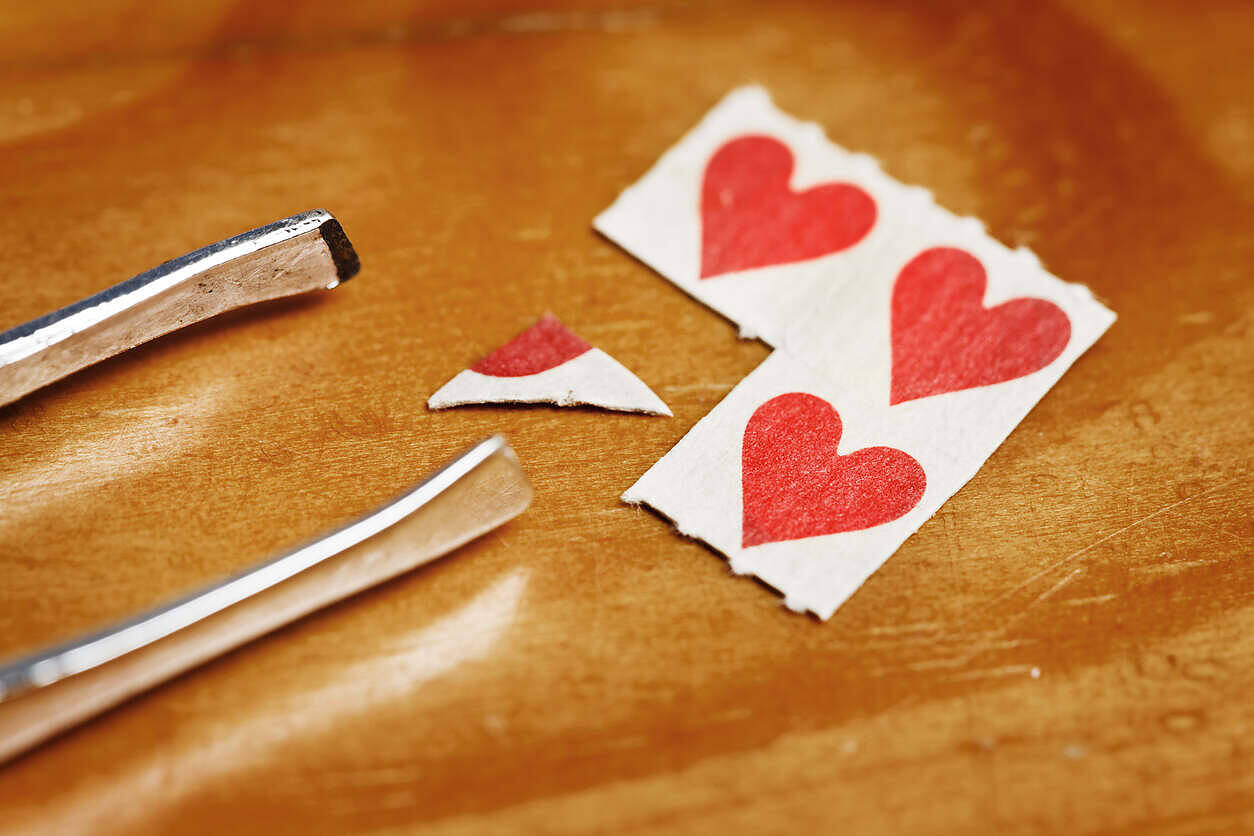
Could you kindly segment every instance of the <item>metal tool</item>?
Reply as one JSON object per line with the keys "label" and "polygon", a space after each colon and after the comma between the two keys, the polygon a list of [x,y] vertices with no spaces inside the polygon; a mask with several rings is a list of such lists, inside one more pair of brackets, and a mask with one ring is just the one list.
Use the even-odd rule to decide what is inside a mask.
{"label": "metal tool", "polygon": [[181,256],[85,299],[0,334],[0,407],[80,369],[164,334],[240,306],[319,289],[331,289],[355,275],[360,268],[358,257],[338,221],[326,210],[313,210],[272,223]]}
{"label": "metal tool", "polygon": [[426,563],[517,516],[529,505],[533,492],[513,452],[502,436],[494,436],[472,447],[400,497],[359,520],[301,548],[183,598],[101,631],[23,658],[0,668],[0,763],[62,731],[146,689],[322,607]]}

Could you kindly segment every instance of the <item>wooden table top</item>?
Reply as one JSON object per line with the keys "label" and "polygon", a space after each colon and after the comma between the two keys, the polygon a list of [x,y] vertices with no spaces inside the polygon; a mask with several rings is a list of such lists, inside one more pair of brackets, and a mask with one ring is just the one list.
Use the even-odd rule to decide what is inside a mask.
{"label": "wooden table top", "polygon": [[[340,217],[363,259],[362,275],[334,292],[233,313],[116,357],[0,411],[0,653],[6,656],[97,626],[256,561],[370,509],[473,440],[499,430],[511,439],[538,491],[526,515],[444,561],[316,615],[138,698],[0,770],[0,828],[13,833],[649,833],[786,832],[1221,833],[1254,828],[1254,584],[1251,459],[1254,442],[1254,152],[1254,6],[1243,2],[846,3],[539,3],[526,0],[259,4],[206,0],[156,12],[137,0],[99,0],[61,9],[11,1],[0,21],[0,331],[194,248],[293,212],[325,205]],[[1055,274],[1089,286],[1121,316],[970,481],[827,624],[786,611],[777,597],[650,513],[619,504],[618,497],[769,351],[595,234],[589,222],[731,87],[762,82],[787,112],[821,123],[840,144],[876,155],[897,179],[930,187],[945,207],[982,218],[1001,241],[1031,245]],[[434,388],[548,310],[637,372],[676,412],[672,419],[539,407],[426,410]]]}

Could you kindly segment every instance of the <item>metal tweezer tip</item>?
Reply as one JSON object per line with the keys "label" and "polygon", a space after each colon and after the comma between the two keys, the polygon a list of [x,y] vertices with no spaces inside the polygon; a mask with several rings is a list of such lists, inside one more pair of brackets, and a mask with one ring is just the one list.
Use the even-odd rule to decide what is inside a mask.
{"label": "metal tweezer tip", "polygon": [[513,451],[502,436],[494,436],[471,447],[398,498],[370,514],[307,545],[182,598],[101,631],[37,653],[0,667],[0,763],[60,732],[146,689],[331,603],[438,558],[520,514],[531,502],[532,489]]}
{"label": "metal tweezer tip", "polygon": [[339,221],[327,211],[319,209],[292,216],[183,255],[71,305],[0,333],[0,407],[74,372],[157,337],[231,309],[267,300],[333,287],[355,276],[361,264]]}

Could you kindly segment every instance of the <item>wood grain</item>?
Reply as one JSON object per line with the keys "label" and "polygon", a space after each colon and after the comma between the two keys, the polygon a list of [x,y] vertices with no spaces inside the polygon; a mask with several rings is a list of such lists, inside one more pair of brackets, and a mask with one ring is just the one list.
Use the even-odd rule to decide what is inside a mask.
{"label": "wood grain", "polygon": [[[18,760],[0,773],[0,829],[14,833],[363,833],[602,832],[1223,833],[1254,830],[1252,543],[1254,173],[1250,4],[1237,2],[849,3],[361,3],[181,3],[176,11],[116,0],[59,11],[28,3],[0,24],[0,155],[4,173],[0,329],[25,321],[181,253],[313,205],[337,214],[363,259],[362,275],[332,294],[237,311],[125,353],[0,411],[0,652],[9,655],[117,619],[365,512],[470,441],[501,430],[517,449],[538,493],[527,514],[447,560],[352,599],[191,673]],[[786,111],[820,122],[842,145],[875,154],[896,178],[930,187],[944,206],[981,217],[1000,240],[1031,245],[1055,274],[1088,284],[1121,316],[981,470],[827,625],[786,612],[774,595],[616,496],[767,355],[767,351],[594,234],[589,221],[733,85],[763,82]],[[639,374],[675,410],[674,420],[546,408],[425,410],[429,392],[548,310]]]}

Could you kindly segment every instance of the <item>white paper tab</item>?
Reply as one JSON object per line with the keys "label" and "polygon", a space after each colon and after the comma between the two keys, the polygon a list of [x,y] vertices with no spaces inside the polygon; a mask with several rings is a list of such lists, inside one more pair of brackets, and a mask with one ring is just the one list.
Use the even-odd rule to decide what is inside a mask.
{"label": "white paper tab", "polygon": [[728,557],[733,572],[756,576],[785,595],[785,604],[796,611],[811,611],[826,620],[954,490],[932,472],[944,470],[947,462],[912,452],[927,430],[876,427],[878,409],[778,350],[742,382],[621,497],[628,503],[646,503],[670,519],[682,534],[701,539]]}
{"label": "white paper tab", "polygon": [[764,89],[748,86],[732,92],[642,178],[593,221],[596,229],[697,299],[737,323],[743,337],[759,337],[773,345],[806,309],[812,295],[847,279],[849,258],[912,224],[914,216],[933,204],[927,190],[905,186],[884,174],[873,157],[848,152],[828,140],[819,126],[799,121],[775,109]]}

